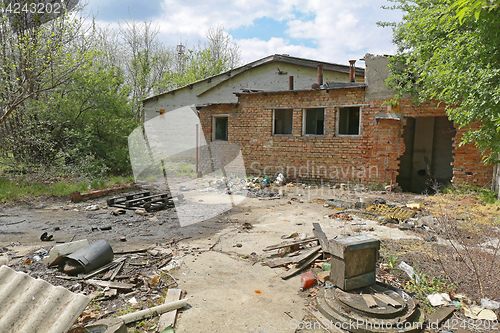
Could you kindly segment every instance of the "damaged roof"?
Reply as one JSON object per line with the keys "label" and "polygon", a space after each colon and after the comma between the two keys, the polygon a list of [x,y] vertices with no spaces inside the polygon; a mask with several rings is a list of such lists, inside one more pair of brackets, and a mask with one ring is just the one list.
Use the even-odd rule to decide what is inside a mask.
{"label": "damaged roof", "polygon": [[276,91],[258,90],[252,89],[242,90],[242,92],[235,93],[237,96],[245,94],[264,94],[273,93],[296,92],[304,91],[331,90],[347,89],[358,88],[363,88],[367,87],[367,84],[363,82],[328,82],[318,87],[318,89],[310,88],[312,89],[292,90],[274,90]]}
{"label": "damaged roof", "polygon": [[[149,97],[141,101],[144,103],[148,101],[176,91],[187,87],[191,87],[198,83],[206,81],[210,82],[214,79],[222,76],[233,77],[256,67],[273,62],[285,63],[307,67],[316,68],[319,64],[323,64],[323,70],[333,71],[342,73],[349,74],[350,70],[350,66],[302,58],[294,57],[284,54],[275,54],[244,65],[198,81],[189,84],[184,86]],[[364,76],[365,68],[355,67],[355,76]]]}
{"label": "damaged roof", "polygon": [[21,272],[17,272],[6,266],[0,266],[0,333],[66,333],[71,327],[90,301],[88,297],[80,294],[76,294],[60,286],[56,287],[40,279],[35,279],[26,274]]}

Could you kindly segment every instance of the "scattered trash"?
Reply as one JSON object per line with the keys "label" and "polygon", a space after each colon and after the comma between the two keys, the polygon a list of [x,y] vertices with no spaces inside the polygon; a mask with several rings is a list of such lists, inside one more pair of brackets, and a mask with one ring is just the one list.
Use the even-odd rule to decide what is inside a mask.
{"label": "scattered trash", "polygon": [[434,306],[434,307],[443,305],[446,306],[450,304],[451,302],[450,296],[446,293],[433,293],[435,294],[428,295],[427,298],[432,306]]}
{"label": "scattered trash", "polygon": [[52,241],[53,239],[53,235],[49,235],[47,234],[49,233],[45,232],[41,235],[40,240],[43,241]]}
{"label": "scattered trash", "polygon": [[326,262],[322,264],[322,270],[325,271],[331,271],[331,264]]}
{"label": "scattered trash", "polygon": [[482,306],[487,309],[494,310],[499,309],[500,307],[500,302],[495,301],[487,299],[488,298],[482,298],[481,301],[481,306]]}
{"label": "scattered trash", "polygon": [[495,321],[498,319],[496,314],[490,309],[486,309],[483,307],[475,305],[471,305],[469,306],[463,306],[464,314],[466,317],[477,320],[488,320]]}
{"label": "scattered trash", "polygon": [[148,214],[148,213],[145,209],[141,208],[139,208],[135,210],[135,214],[142,216],[147,216]]}
{"label": "scattered trash", "polygon": [[325,280],[329,279],[330,273],[330,271],[322,271],[317,274],[317,279],[322,282],[325,282]]}
{"label": "scattered trash", "polygon": [[85,210],[88,211],[95,211],[99,210],[99,206],[95,204],[93,205],[92,205],[85,207]]}
{"label": "scattered trash", "polygon": [[286,180],[283,174],[281,173],[279,173],[274,183],[279,186],[283,186],[285,184]]}
{"label": "scattered trash", "polygon": [[406,272],[406,273],[410,278],[410,279],[414,280],[418,283],[419,282],[419,278],[416,274],[413,268],[405,262],[403,261],[401,261],[398,266],[401,269]]}
{"label": "scattered trash", "polygon": [[330,219],[336,218],[348,221],[353,220],[352,216],[343,213],[339,214],[335,213],[328,216]]}
{"label": "scattered trash", "polygon": [[420,210],[421,208],[421,204],[419,203],[407,203],[406,206],[407,208],[416,210]]}
{"label": "scattered trash", "polygon": [[104,240],[99,240],[70,254],[59,257],[52,265],[58,265],[60,269],[70,275],[76,275],[80,273],[88,273],[112,261],[114,255],[111,246]]}
{"label": "scattered trash", "polygon": [[289,239],[294,238],[299,236],[300,235],[296,232],[294,232],[288,235],[285,235],[281,236],[281,239]]}
{"label": "scattered trash", "polygon": [[301,286],[300,290],[302,291],[306,290],[312,286],[316,283],[316,279],[315,275],[311,272],[306,272],[301,275]]}
{"label": "scattered trash", "polygon": [[111,212],[111,213],[116,216],[126,214],[126,210],[122,208],[117,208],[115,209]]}
{"label": "scattered trash", "polygon": [[42,259],[48,266],[52,266],[52,264],[58,257],[66,255],[74,252],[89,245],[89,241],[85,239],[80,240],[73,242],[55,245],[50,251],[48,256]]}

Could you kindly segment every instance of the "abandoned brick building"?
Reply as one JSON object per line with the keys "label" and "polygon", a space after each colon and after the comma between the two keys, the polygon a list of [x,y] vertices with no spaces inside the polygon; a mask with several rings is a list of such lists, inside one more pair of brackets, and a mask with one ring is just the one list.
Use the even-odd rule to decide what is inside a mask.
{"label": "abandoned brick building", "polygon": [[[205,102],[195,105],[207,142],[219,141],[239,144],[248,174],[274,176],[281,171],[290,180],[336,183],[349,182],[368,184],[398,184],[406,191],[421,192],[436,182],[443,184],[451,182],[457,185],[467,184],[481,186],[492,184],[495,167],[483,165],[480,152],[472,145],[459,146],[463,131],[456,128],[446,115],[442,104],[431,102],[418,105],[412,104],[410,99],[401,99],[397,105],[387,104],[395,94],[386,87],[384,82],[388,75],[386,57],[367,54],[364,59],[366,67],[363,80],[359,76],[360,71],[351,63],[351,72],[334,80],[323,80],[323,67],[320,62],[316,68],[318,82],[307,88],[294,88],[294,79],[290,72],[288,86],[284,88],[282,82],[274,89],[233,89],[235,100]],[[151,114],[165,108],[162,104],[162,98],[145,100],[145,110]]]}

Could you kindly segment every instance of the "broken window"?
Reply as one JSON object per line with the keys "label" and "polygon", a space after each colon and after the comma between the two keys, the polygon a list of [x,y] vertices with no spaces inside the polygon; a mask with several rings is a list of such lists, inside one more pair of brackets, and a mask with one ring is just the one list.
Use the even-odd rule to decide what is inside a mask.
{"label": "broken window", "polygon": [[228,139],[228,117],[226,116],[217,116],[219,117],[214,117],[213,123],[214,133],[213,138],[214,140],[218,140],[227,141]]}
{"label": "broken window", "polygon": [[293,109],[275,109],[274,112],[274,135],[288,135],[292,134],[293,120]]}
{"label": "broken window", "polygon": [[338,135],[360,135],[360,107],[343,107],[339,108],[338,117]]}
{"label": "broken window", "polygon": [[312,109],[305,109],[305,129],[304,134],[309,135],[324,135],[324,108],[316,108]]}

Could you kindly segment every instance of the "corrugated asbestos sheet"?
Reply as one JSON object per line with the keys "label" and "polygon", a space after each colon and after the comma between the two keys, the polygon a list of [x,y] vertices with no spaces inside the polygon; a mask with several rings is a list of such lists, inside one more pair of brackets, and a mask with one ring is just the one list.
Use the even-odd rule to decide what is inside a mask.
{"label": "corrugated asbestos sheet", "polygon": [[6,266],[0,266],[0,333],[66,333],[88,304],[90,299],[83,295],[73,293],[62,287],[56,287],[40,279],[35,279],[24,273],[17,272]]}

